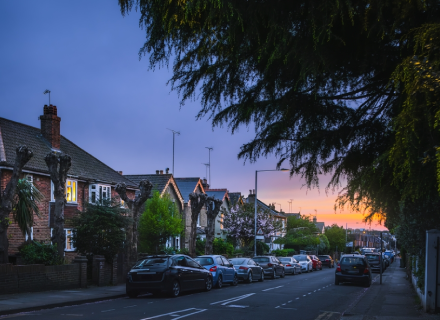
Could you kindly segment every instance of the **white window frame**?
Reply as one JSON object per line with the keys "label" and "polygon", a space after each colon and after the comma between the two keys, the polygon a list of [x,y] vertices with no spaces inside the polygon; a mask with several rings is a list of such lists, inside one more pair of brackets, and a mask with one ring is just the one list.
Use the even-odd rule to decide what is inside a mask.
{"label": "white window frame", "polygon": [[[73,229],[71,228],[66,228],[65,230],[64,228],[66,238],[65,241],[65,250],[63,251],[69,252],[76,251],[76,248],[74,246],[71,238],[73,234]],[[70,239],[70,249],[67,249],[68,239]]]}
{"label": "white window frame", "polygon": [[201,221],[201,213],[199,213],[197,219],[197,227],[201,227],[201,223],[200,225]]}
{"label": "white window frame", "polygon": [[[33,240],[33,227],[29,228],[31,229],[30,236],[30,240]],[[28,241],[29,237],[29,236],[26,232],[25,237],[25,241]]]}
{"label": "white window frame", "polygon": [[[75,190],[76,194],[75,197],[76,201],[69,201],[67,200],[67,196],[65,197],[68,204],[69,203],[78,203],[78,181],[73,179],[66,179],[66,183],[65,188],[66,194],[67,192],[67,185],[68,181],[70,181],[76,185]],[[51,181],[51,200],[49,201],[53,202],[55,201],[54,196],[54,185],[52,179]]]}
{"label": "white window frame", "polygon": [[[95,203],[100,200],[101,195],[105,192],[107,193],[106,199],[109,200],[111,200],[111,185],[101,184],[91,184],[89,187],[89,202],[93,204],[97,204]],[[95,202],[92,201],[92,194],[93,190],[95,193]]]}

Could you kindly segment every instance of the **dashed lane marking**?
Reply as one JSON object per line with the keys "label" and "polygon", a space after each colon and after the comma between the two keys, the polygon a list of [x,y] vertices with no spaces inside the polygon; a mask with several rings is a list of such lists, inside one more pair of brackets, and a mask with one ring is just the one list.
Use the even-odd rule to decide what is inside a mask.
{"label": "dashed lane marking", "polygon": [[[142,320],[146,320],[153,319],[170,316],[170,317],[174,317],[172,319],[176,320],[179,319],[192,315],[206,311],[208,309],[204,309],[188,308],[190,309],[186,309],[172,312],[155,316],[141,319]],[[181,315],[180,314],[187,312],[189,312],[190,310],[190,313],[188,313]]]}
{"label": "dashed lane marking", "polygon": [[269,288],[261,291],[266,291],[273,290],[274,289],[284,287],[282,286],[276,286],[278,287]]}
{"label": "dashed lane marking", "polygon": [[224,300],[211,303],[210,305],[220,304],[222,305],[226,305],[232,302],[238,301],[242,299],[244,299],[251,296],[255,294],[256,293],[249,293],[251,294],[247,294],[240,296]]}

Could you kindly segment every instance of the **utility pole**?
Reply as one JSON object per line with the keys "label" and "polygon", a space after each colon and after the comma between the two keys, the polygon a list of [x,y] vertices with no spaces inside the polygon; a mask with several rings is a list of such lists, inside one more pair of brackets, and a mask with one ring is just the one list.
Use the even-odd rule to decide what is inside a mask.
{"label": "utility pole", "polygon": [[166,128],[169,130],[173,133],[173,151],[172,168],[172,172],[173,176],[175,176],[174,165],[174,157],[175,137],[176,133],[178,135],[180,135],[180,132],[170,129]]}
{"label": "utility pole", "polygon": [[381,245],[380,260],[380,284],[382,284],[382,276],[383,270],[382,271],[383,266],[382,268],[383,262],[383,246],[382,231],[380,234],[381,241]]}
{"label": "utility pole", "polygon": [[209,151],[209,184],[210,188],[212,188],[211,175],[211,174],[210,167],[211,169],[210,163],[211,165],[210,160],[210,153],[212,149],[213,151],[213,148],[211,147],[204,147],[207,148]]}

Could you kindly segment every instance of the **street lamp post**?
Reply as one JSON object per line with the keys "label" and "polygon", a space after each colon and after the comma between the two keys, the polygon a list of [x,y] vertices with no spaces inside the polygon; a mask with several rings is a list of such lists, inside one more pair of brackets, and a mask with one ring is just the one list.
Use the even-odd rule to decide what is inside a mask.
{"label": "street lamp post", "polygon": [[257,174],[258,172],[269,171],[290,171],[287,169],[277,169],[273,170],[256,170],[255,173],[255,190],[254,197],[255,195],[254,204],[254,211],[255,209],[254,218],[254,256],[258,255],[257,254]]}

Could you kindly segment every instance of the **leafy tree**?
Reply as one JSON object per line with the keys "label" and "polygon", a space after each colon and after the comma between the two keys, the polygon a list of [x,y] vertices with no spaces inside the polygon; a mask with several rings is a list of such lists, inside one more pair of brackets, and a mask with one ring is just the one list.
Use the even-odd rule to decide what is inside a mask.
{"label": "leafy tree", "polygon": [[308,216],[302,216],[298,217],[290,216],[287,220],[286,236],[279,238],[274,242],[280,244],[284,244],[284,249],[295,249],[295,251],[304,250],[314,250],[322,243],[318,235],[318,230],[315,225]]}
{"label": "leafy tree", "polygon": [[40,216],[40,211],[38,205],[40,204],[44,197],[37,187],[25,179],[19,179],[16,188],[16,200],[14,204],[13,211],[13,217],[19,228],[22,231],[23,235],[30,235],[31,231],[30,229],[33,225],[34,217],[34,213],[38,216]]}
{"label": "leafy tree", "polygon": [[127,211],[120,207],[119,201],[100,200],[95,204],[85,203],[85,211],[78,211],[77,216],[72,219],[74,227],[72,234],[72,241],[74,245],[81,254],[88,255],[103,255],[107,262],[111,262],[122,246],[125,240],[126,235],[125,231],[131,220],[126,217]]}
{"label": "leafy tree", "polygon": [[339,251],[344,251],[346,248],[346,236],[345,231],[343,227],[340,227],[336,224],[334,224],[330,226],[325,228],[325,235],[328,239],[329,245],[331,251],[336,250],[336,245]]}
{"label": "leafy tree", "polygon": [[183,225],[180,213],[175,203],[171,199],[168,194],[164,194],[161,198],[159,191],[155,191],[151,199],[147,200],[145,209],[139,220],[139,247],[141,251],[152,253],[157,253],[165,246],[166,242],[170,237],[179,235],[183,230]]}
{"label": "leafy tree", "polygon": [[[223,219],[222,223],[224,228],[227,232],[229,237],[233,239],[243,247],[249,246],[255,237],[255,208],[254,203],[249,203],[238,201],[235,205],[231,206],[229,211],[222,208]],[[272,234],[283,230],[282,222],[275,219],[272,215],[269,209],[258,206],[257,211],[257,230],[261,229],[265,237],[268,237]]]}

